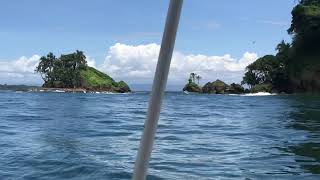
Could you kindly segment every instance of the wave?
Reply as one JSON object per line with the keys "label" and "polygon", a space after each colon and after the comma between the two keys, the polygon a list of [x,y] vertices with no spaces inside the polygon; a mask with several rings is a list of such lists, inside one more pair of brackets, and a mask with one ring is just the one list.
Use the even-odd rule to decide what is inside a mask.
{"label": "wave", "polygon": [[259,93],[252,93],[240,95],[243,96],[269,96],[278,95],[275,93],[261,92],[257,92]]}
{"label": "wave", "polygon": [[103,92],[91,92],[97,94],[102,94],[115,95],[126,95],[133,94],[131,92],[123,93],[111,92],[105,91],[101,91]]}
{"label": "wave", "polygon": [[52,92],[65,93],[65,91],[61,90],[56,90]]}

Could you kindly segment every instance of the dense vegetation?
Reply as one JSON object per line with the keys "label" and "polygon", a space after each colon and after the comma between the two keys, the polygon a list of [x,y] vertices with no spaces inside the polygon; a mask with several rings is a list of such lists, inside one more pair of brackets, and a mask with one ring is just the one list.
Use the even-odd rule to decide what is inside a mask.
{"label": "dense vegetation", "polygon": [[[250,92],[283,92],[287,93],[300,92],[320,92],[320,0],[301,0],[294,8],[292,11],[292,21],[288,32],[292,37],[292,42],[288,43],[282,40],[276,47],[277,55],[265,55],[246,67],[246,71],[242,83],[248,85],[250,89]],[[237,84],[228,85],[219,80],[205,84],[201,89],[195,80],[196,74],[192,73],[191,72],[189,82],[183,89],[191,92],[214,93],[233,93],[244,92],[243,87]]]}
{"label": "dense vegetation", "polygon": [[258,60],[246,67],[246,72],[243,78],[242,84],[246,84],[250,86],[253,91],[266,91],[285,92],[289,93],[296,92],[320,92],[320,0],[301,0],[296,7],[292,10],[292,22],[288,32],[292,37],[292,43],[287,43],[283,41],[276,46],[277,54],[275,55],[267,55],[258,59]]}
{"label": "dense vegetation", "polygon": [[36,68],[35,71],[41,74],[41,76],[44,81],[43,87],[50,88],[83,88],[88,90],[99,91],[124,92],[129,92],[130,90],[129,86],[123,81],[118,82],[114,81],[111,77],[87,65],[86,57],[82,51],[77,51],[74,53],[63,55],[58,58],[52,53],[50,53],[46,56],[41,57],[39,64]]}

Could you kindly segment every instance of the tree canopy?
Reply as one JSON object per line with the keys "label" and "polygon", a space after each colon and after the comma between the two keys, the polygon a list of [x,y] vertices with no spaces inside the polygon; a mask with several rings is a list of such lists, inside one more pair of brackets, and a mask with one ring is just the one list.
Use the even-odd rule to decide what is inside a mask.
{"label": "tree canopy", "polygon": [[81,86],[80,70],[85,69],[87,65],[86,57],[82,51],[77,51],[70,54],[62,55],[57,59],[51,52],[46,56],[42,56],[38,65],[35,70],[36,72],[40,73],[42,78],[44,81],[44,87],[49,87],[62,86],[68,88],[72,88]]}

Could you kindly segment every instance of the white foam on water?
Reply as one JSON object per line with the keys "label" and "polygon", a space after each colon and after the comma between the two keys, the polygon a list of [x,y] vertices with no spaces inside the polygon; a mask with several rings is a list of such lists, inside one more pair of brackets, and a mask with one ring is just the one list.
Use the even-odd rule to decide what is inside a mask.
{"label": "white foam on water", "polygon": [[242,96],[269,96],[278,95],[274,93],[263,92],[259,92],[257,93],[252,93],[241,95]]}
{"label": "white foam on water", "polygon": [[60,90],[56,90],[53,92],[64,93],[65,91]]}
{"label": "white foam on water", "polygon": [[109,92],[101,92],[104,94],[115,94],[117,93]]}

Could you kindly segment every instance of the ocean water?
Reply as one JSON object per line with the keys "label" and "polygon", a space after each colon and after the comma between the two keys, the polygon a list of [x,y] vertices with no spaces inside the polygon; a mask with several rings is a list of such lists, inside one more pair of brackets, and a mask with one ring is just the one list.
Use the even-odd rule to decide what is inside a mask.
{"label": "ocean water", "polygon": [[[164,101],[157,135],[150,165],[148,179],[292,179],[320,179],[320,96],[286,95],[262,96],[196,95],[168,92]],[[145,118],[149,94],[145,92],[129,94],[32,93],[31,93],[0,92],[0,179],[74,179],[78,180],[87,179],[130,179]]]}

